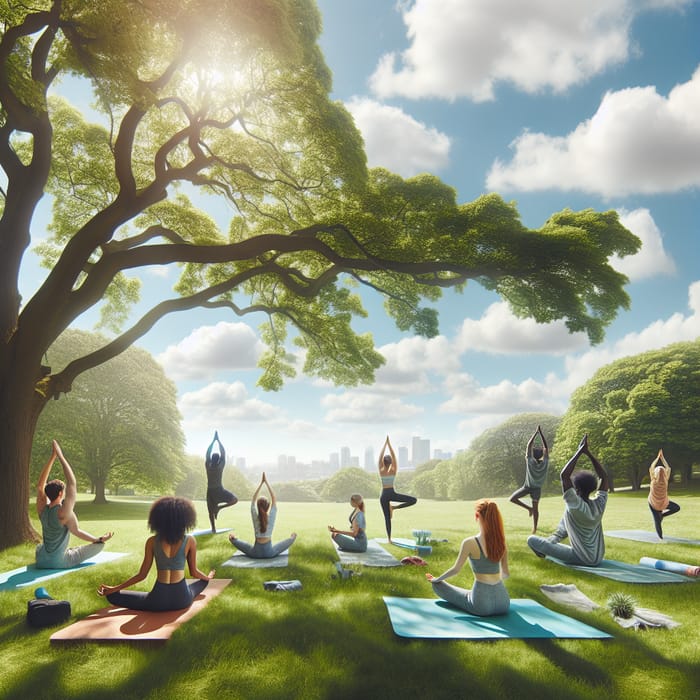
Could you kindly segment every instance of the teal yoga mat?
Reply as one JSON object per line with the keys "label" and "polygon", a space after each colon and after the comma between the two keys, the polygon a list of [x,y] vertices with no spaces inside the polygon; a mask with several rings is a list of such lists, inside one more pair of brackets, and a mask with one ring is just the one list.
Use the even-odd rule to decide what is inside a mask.
{"label": "teal yoga mat", "polygon": [[664,535],[663,539],[660,539],[655,532],[640,530],[614,530],[610,531],[606,530],[604,535],[606,536],[648,543],[656,543],[661,544],[668,542],[679,544],[700,545],[700,540],[673,537]]}
{"label": "teal yoga mat", "polygon": [[597,639],[608,638],[612,635],[585,624],[575,619],[549,609],[537,602],[529,599],[512,599],[509,614],[490,617],[478,617],[460,610],[441,600],[416,598],[384,597],[393,630],[399,636],[409,638],[448,639],[562,638]]}
{"label": "teal yoga mat", "polygon": [[[429,556],[432,552],[432,546],[428,545],[418,545],[413,539],[403,538],[393,538],[391,544],[395,546],[411,550],[416,551],[419,556]],[[376,541],[383,545],[390,544],[387,538],[377,538]]]}
{"label": "teal yoga mat", "polygon": [[621,582],[646,584],[655,583],[669,583],[692,582],[693,579],[681,575],[636,564],[630,564],[613,560],[604,559],[599,566],[572,565],[547,555],[547,560],[574,570],[585,572]]}
{"label": "teal yoga mat", "polygon": [[103,551],[82,563],[76,567],[61,569],[37,569],[34,564],[18,568],[8,572],[0,573],[0,591],[16,590],[22,588],[34,585],[39,582],[55,578],[74,571],[79,570],[92,565],[113,561],[128,555],[125,553],[107,551]]}

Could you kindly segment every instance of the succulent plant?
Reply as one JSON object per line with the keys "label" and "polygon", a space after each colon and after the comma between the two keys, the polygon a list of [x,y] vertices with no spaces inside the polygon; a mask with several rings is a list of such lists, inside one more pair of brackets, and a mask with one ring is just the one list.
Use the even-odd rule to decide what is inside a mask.
{"label": "succulent plant", "polygon": [[624,593],[612,593],[607,600],[607,608],[609,609],[613,616],[625,619],[629,619],[634,615],[637,602],[631,595]]}

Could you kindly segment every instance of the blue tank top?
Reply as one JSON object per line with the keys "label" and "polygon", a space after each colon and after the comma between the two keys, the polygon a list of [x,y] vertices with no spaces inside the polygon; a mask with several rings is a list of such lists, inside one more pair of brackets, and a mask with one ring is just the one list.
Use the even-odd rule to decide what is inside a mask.
{"label": "blue tank top", "polygon": [[469,559],[472,570],[475,573],[489,574],[500,573],[500,561],[495,562],[489,559],[485,554],[479,541],[478,537],[475,537],[481,556],[479,559],[473,559],[469,554]]}
{"label": "blue tank top", "polygon": [[380,474],[381,481],[383,487],[393,487],[396,475],[397,474],[383,475]]}
{"label": "blue tank top", "polygon": [[154,554],[156,565],[158,570],[184,570],[186,558],[185,555],[185,547],[189,535],[184,535],[180,548],[174,555],[170,557],[163,551],[161,542],[159,537],[156,537],[154,544]]}

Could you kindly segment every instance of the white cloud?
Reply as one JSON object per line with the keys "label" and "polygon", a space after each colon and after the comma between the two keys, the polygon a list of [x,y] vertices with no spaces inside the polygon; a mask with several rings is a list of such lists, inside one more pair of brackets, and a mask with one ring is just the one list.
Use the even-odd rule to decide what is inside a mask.
{"label": "white cloud", "polygon": [[660,319],[650,324],[640,332],[629,333],[612,345],[594,348],[580,356],[569,357],[566,362],[567,382],[572,390],[584,383],[600,368],[620,358],[660,348],[672,343],[684,341],[691,341],[700,337],[700,281],[695,281],[689,287],[689,314],[675,313],[665,320]]}
{"label": "white cloud", "polygon": [[465,319],[455,342],[458,352],[473,351],[507,355],[532,354],[563,355],[588,346],[588,341],[585,333],[570,334],[562,320],[547,324],[539,324],[533,319],[516,317],[505,302],[496,302],[488,307],[480,319]]}
{"label": "white cloud", "polygon": [[381,104],[370,99],[355,97],[348,102],[346,106],[353,116],[356,124],[362,134],[370,167],[383,167],[404,177],[408,177],[424,172],[434,172],[446,167],[449,163],[450,140],[445,134],[418,121],[398,108]]}
{"label": "white cloud", "polygon": [[630,31],[635,15],[653,6],[682,8],[693,0],[658,3],[642,3],[637,0],[567,0],[567,2],[505,0],[416,0],[400,5],[411,46],[400,54],[390,53],[383,56],[370,80],[373,93],[384,98],[398,95],[414,98],[436,97],[452,100],[464,96],[476,101],[492,100],[496,83],[507,82],[528,93],[549,89],[558,92],[586,81],[610,67],[625,61],[631,52]]}
{"label": "white cloud", "polygon": [[384,395],[361,391],[354,391],[341,394],[328,394],[321,400],[321,404],[327,411],[325,418],[326,422],[339,423],[364,423],[383,424],[403,421],[422,413],[424,409],[418,406],[404,403],[399,398],[388,398]]}
{"label": "white cloud", "polygon": [[546,189],[579,190],[599,194],[605,197],[620,196],[632,193],[667,193],[700,186],[700,121],[696,116],[700,111],[700,67],[688,82],[676,86],[665,99],[653,86],[630,88],[606,94],[594,116],[565,137],[526,132],[513,142],[514,155],[510,163],[495,161],[487,177],[487,187],[496,190],[538,191]]}
{"label": "white cloud", "polygon": [[278,423],[284,419],[282,409],[269,403],[250,397],[244,383],[237,381],[232,383],[214,382],[198,390],[185,393],[177,404],[187,425],[197,427],[214,425],[231,427],[241,423]]}
{"label": "white cloud", "polygon": [[642,208],[630,212],[620,211],[620,220],[622,224],[641,239],[642,247],[636,255],[623,258],[615,256],[611,259],[611,263],[614,268],[628,276],[630,280],[635,281],[660,275],[671,275],[675,273],[676,267],[673,260],[664,248],[662,235],[648,209]]}
{"label": "white cloud", "polygon": [[255,368],[259,357],[264,347],[250,327],[242,323],[232,323],[220,322],[214,326],[201,326],[177,344],[168,346],[157,358],[169,376],[175,379],[200,379],[214,376],[219,372]]}
{"label": "white cloud", "polygon": [[475,378],[465,372],[448,377],[444,384],[445,393],[451,397],[440,406],[440,411],[444,413],[458,413],[484,415],[491,414],[500,416],[526,412],[562,413],[566,406],[566,397],[561,390],[561,382],[551,375],[545,383],[529,378],[517,384],[509,380],[503,380],[497,384],[482,387]]}

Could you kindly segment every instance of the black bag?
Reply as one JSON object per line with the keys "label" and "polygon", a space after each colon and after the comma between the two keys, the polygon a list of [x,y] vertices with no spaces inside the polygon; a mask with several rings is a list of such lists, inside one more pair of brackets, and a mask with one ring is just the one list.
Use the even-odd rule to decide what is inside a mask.
{"label": "black bag", "polygon": [[49,599],[36,599],[28,601],[27,622],[30,626],[37,628],[42,628],[56,625],[64,622],[70,618],[71,614],[71,606],[69,601]]}

